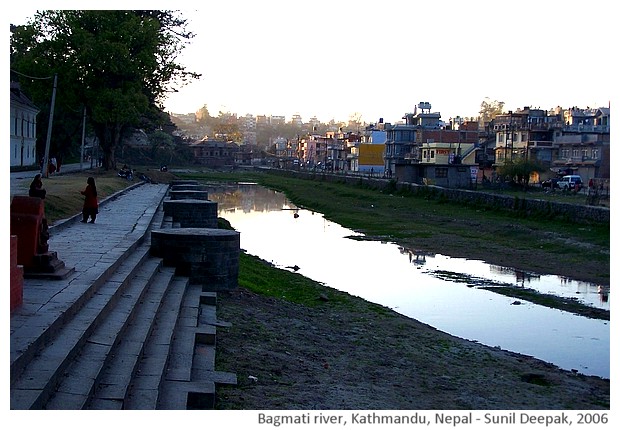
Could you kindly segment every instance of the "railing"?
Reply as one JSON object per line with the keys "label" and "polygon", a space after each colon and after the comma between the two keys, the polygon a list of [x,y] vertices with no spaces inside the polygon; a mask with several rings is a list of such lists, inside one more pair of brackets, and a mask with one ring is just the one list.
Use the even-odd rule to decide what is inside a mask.
{"label": "railing", "polygon": [[577,132],[589,132],[606,133],[610,133],[610,125],[584,125],[574,124],[572,125],[565,125],[563,128],[564,131]]}
{"label": "railing", "polygon": [[553,146],[553,142],[551,141],[529,141],[528,144],[530,148],[541,147],[551,147]]}

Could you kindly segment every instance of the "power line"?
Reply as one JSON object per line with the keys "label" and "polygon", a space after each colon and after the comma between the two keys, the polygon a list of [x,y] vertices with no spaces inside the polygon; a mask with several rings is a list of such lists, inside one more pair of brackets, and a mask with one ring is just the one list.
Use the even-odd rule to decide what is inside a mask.
{"label": "power line", "polygon": [[10,71],[17,74],[27,78],[31,79],[42,80],[51,79],[55,76],[43,77],[35,77],[24,74],[19,72],[12,69],[10,69]]}

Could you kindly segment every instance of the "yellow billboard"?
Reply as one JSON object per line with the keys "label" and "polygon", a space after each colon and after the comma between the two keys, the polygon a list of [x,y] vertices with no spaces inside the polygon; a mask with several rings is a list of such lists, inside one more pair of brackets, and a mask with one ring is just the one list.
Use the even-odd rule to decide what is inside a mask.
{"label": "yellow billboard", "polygon": [[385,144],[359,144],[359,165],[383,166],[384,162],[383,156],[385,148]]}

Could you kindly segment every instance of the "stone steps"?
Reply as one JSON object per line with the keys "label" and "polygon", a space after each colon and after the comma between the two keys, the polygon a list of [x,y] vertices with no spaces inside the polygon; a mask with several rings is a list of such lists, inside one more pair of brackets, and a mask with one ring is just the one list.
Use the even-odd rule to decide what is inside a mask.
{"label": "stone steps", "polygon": [[105,396],[122,400],[135,369],[138,359],[142,353],[145,342],[153,326],[155,317],[175,272],[170,268],[161,268],[161,260],[151,258],[143,262],[138,274],[132,280],[131,287],[126,289],[115,305],[114,309],[90,336],[81,351],[66,372],[70,376],[61,381],[55,392],[46,405],[46,409],[85,409],[94,397]]}
{"label": "stone steps", "polygon": [[[46,333],[47,342],[39,341],[34,343],[39,345],[37,351],[28,362],[19,376],[11,383],[11,409],[43,409],[56,390],[73,361],[86,345],[89,338],[110,314],[125,294],[127,290],[131,291],[132,285],[131,280],[137,275],[137,271],[143,269],[140,264],[148,255],[149,246],[142,245],[126,257],[111,276],[89,296],[76,312],[59,326],[56,325],[51,333]],[[152,268],[153,272],[160,265],[160,261],[154,260],[158,262]]]}
{"label": "stone steps", "polygon": [[[236,374],[215,371],[216,327],[224,323],[216,320],[216,292],[204,292],[205,285],[192,283],[189,278],[178,273],[178,267],[167,266],[162,258],[153,254],[151,243],[151,227],[146,234],[135,237],[135,243],[114,248],[106,257],[113,264],[101,274],[92,277],[85,271],[80,279],[89,280],[61,290],[56,300],[49,303],[51,309],[31,315],[24,311],[11,333],[11,409],[131,409],[140,410],[163,409],[173,410],[196,409],[210,409],[214,407],[216,386],[220,384],[236,384]],[[163,205],[138,222],[158,228],[171,229],[179,228],[179,224],[164,216]]]}

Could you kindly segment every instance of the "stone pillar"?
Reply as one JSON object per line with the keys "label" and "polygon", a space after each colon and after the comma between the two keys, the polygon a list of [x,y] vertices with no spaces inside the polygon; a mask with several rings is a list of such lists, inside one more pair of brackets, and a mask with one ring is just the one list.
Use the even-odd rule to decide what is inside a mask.
{"label": "stone pillar", "polygon": [[237,287],[239,267],[240,241],[240,233],[233,230],[202,228],[175,228],[171,229],[157,230],[151,232],[151,255],[162,258],[165,265],[174,266],[178,274],[189,277],[191,283],[203,285],[203,291],[217,291],[233,289]]}
{"label": "stone pillar", "polygon": [[218,206],[216,202],[206,200],[184,199],[182,200],[164,200],[163,205],[165,216],[171,216],[174,222],[179,224],[181,228],[218,228]]}

